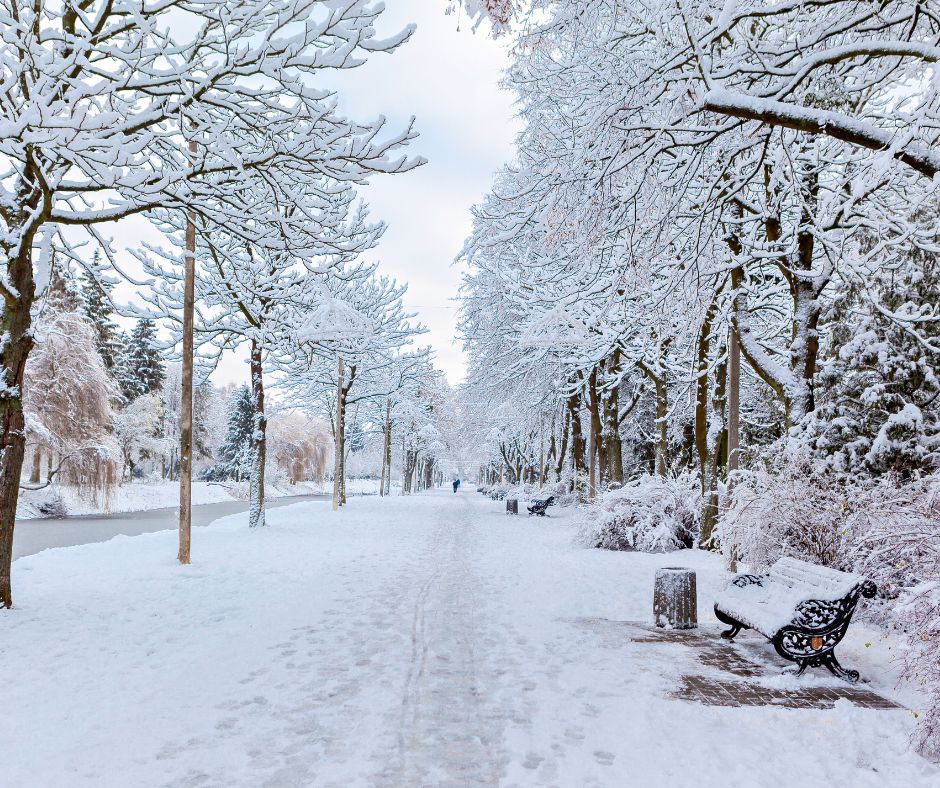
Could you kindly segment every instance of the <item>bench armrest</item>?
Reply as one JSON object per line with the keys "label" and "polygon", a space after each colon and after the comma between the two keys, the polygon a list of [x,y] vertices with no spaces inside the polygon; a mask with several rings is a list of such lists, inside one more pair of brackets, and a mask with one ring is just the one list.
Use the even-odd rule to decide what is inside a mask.
{"label": "bench armrest", "polygon": [[763,579],[766,575],[745,574],[745,573],[736,575],[731,581],[732,585],[742,588],[753,585],[763,586]]}
{"label": "bench armrest", "polygon": [[858,603],[859,597],[872,598],[878,589],[871,580],[866,580],[854,588],[852,592],[842,599],[830,600],[807,600],[798,604],[794,612],[792,624],[805,630],[820,631],[835,627],[846,626],[851,619]]}

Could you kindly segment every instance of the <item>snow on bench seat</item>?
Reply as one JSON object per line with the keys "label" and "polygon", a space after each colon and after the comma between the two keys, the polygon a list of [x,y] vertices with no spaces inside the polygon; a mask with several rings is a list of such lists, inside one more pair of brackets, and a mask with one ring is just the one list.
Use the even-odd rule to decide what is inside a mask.
{"label": "snow on bench seat", "polygon": [[861,576],[811,564],[791,558],[781,558],[762,576],[741,576],[732,581],[716,598],[716,607],[748,627],[772,639],[778,631],[792,622],[796,609],[801,603],[812,600],[837,601],[849,596],[864,580]]}

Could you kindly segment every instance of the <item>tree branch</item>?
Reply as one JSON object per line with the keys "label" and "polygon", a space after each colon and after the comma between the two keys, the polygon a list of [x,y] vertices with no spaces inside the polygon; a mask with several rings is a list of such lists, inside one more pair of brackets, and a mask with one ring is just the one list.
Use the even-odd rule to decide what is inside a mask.
{"label": "tree branch", "polygon": [[924,176],[932,178],[940,171],[940,156],[923,144],[910,142],[895,148],[896,133],[839,113],[807,107],[801,107],[774,100],[753,97],[743,94],[725,90],[712,90],[705,95],[702,105],[705,110],[746,120],[752,120],[812,134],[822,134],[871,150],[888,152],[894,158]]}

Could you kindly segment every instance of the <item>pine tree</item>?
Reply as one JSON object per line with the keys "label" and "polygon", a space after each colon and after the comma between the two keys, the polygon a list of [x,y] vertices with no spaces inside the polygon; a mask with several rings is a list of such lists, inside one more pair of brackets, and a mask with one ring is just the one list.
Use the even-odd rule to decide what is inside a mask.
{"label": "pine tree", "polygon": [[[114,376],[120,354],[118,342],[119,329],[113,319],[113,314],[107,285],[94,279],[86,279],[81,291],[83,313],[90,319],[95,328],[97,348],[107,370]],[[98,255],[96,250],[94,262],[97,263]]]}
{"label": "pine tree", "polygon": [[155,324],[150,320],[142,319],[137,322],[126,345],[127,349],[119,363],[122,368],[117,375],[123,396],[129,401],[141,395],[160,390],[165,378],[165,368],[157,345]]}
{"label": "pine tree", "polygon": [[219,460],[206,476],[211,480],[228,479],[243,480],[251,469],[251,436],[253,428],[253,412],[250,387],[245,384],[238,387],[233,394],[229,404],[227,432],[225,440],[219,451]]}
{"label": "pine tree", "polygon": [[345,441],[350,452],[354,454],[364,449],[366,442],[366,432],[361,422],[354,420],[348,426],[346,433]]}
{"label": "pine tree", "polygon": [[75,283],[73,274],[67,262],[63,264],[54,258],[52,263],[49,282],[42,301],[44,306],[47,306],[59,312],[71,312],[77,310],[80,302]]}
{"label": "pine tree", "polygon": [[940,257],[918,250],[911,250],[885,274],[873,276],[865,283],[866,291],[853,286],[836,299],[828,316],[833,323],[827,356],[823,357],[819,376],[820,404],[801,426],[799,434],[817,456],[825,459],[834,470],[854,474],[863,469],[874,475],[889,473],[905,478],[940,468],[940,380],[937,375],[938,355],[932,351],[940,337],[940,328],[934,320],[916,320],[930,313],[928,308],[917,305],[935,304],[940,296]]}

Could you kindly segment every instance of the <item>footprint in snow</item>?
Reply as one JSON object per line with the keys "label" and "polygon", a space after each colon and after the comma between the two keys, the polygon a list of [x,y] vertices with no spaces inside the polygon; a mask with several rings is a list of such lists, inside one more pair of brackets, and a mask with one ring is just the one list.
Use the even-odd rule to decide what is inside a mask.
{"label": "footprint in snow", "polygon": [[523,763],[524,768],[534,770],[538,768],[545,758],[535,753],[527,753],[525,761]]}
{"label": "footprint in snow", "polygon": [[596,760],[600,765],[610,766],[614,763],[615,755],[609,752],[601,750],[598,750],[593,753]]}

